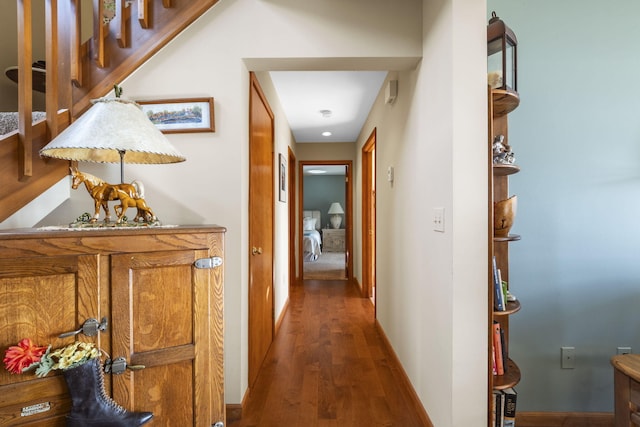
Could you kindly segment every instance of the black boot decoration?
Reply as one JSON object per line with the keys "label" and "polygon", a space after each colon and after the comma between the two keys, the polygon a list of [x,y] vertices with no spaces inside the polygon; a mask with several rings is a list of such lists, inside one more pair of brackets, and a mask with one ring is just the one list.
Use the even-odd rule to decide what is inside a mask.
{"label": "black boot decoration", "polygon": [[67,417],[67,427],[131,427],[143,425],[153,418],[152,412],[130,412],[119,405],[107,395],[104,386],[104,375],[99,358],[94,358],[77,367],[63,371],[64,376],[72,399],[72,407],[71,412]]}

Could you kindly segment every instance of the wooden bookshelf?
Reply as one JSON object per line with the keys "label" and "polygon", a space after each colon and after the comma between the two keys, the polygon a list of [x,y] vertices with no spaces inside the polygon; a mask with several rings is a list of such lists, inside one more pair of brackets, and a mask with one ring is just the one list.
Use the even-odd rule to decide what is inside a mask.
{"label": "wooden bookshelf", "polygon": [[[510,245],[521,240],[521,236],[517,234],[509,234],[505,236],[494,236],[494,203],[501,200],[505,200],[512,196],[509,189],[509,178],[520,171],[520,167],[516,164],[493,163],[493,142],[497,135],[504,135],[504,145],[512,147],[508,134],[508,115],[516,109],[520,103],[519,95],[511,90],[496,90],[489,89],[488,94],[489,113],[488,128],[488,149],[489,157],[488,198],[489,220],[488,229],[489,237],[488,241],[489,249],[489,278],[488,282],[489,304],[489,362],[488,373],[489,381],[488,424],[491,424],[492,398],[494,390],[503,390],[517,385],[521,377],[521,372],[516,362],[509,357],[509,318],[521,310],[521,301],[506,302],[506,310],[496,310],[494,304],[495,292],[493,276],[493,258],[495,257],[497,266],[500,270],[502,280],[506,281],[508,288],[511,284],[509,276],[509,251]],[[499,323],[504,335],[504,340],[506,367],[504,375],[493,375],[493,325],[495,321]]]}

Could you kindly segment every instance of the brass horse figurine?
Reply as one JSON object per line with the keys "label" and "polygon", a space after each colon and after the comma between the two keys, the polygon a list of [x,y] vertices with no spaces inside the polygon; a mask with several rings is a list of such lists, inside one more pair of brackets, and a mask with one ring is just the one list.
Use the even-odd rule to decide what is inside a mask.
{"label": "brass horse figurine", "polygon": [[[144,195],[144,189],[141,182],[135,181],[130,184],[119,184],[115,185],[109,184],[97,177],[90,174],[81,172],[71,167],[72,183],[72,188],[77,189],[80,184],[84,183],[87,190],[94,200],[95,206],[95,212],[90,222],[94,223],[98,220],[101,206],[105,213],[105,221],[109,222],[111,218],[108,202],[115,200],[122,200],[125,196],[127,199],[142,200]],[[133,206],[129,201],[127,201],[128,206]],[[120,220],[124,213],[118,217]],[[143,199],[143,204],[146,205]]]}
{"label": "brass horse figurine", "polygon": [[118,218],[117,223],[121,223],[128,207],[134,207],[138,210],[133,221],[137,223],[140,219],[147,223],[152,223],[158,220],[149,206],[148,206],[143,198],[131,198],[124,190],[118,189],[117,194],[120,201],[120,205],[113,206]]}

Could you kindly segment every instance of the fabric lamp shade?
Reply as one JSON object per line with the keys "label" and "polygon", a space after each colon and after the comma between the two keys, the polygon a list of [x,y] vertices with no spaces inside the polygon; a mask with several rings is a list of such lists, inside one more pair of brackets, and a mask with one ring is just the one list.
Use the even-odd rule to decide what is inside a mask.
{"label": "fabric lamp shade", "polygon": [[187,160],[155,126],[135,102],[119,98],[101,98],[93,101],[93,106],[48,144],[40,150],[40,155],[59,159],[107,163],[162,164],[181,162]]}
{"label": "fabric lamp shade", "polygon": [[340,203],[338,202],[333,202],[330,207],[328,213],[329,214],[344,214],[344,211]]}

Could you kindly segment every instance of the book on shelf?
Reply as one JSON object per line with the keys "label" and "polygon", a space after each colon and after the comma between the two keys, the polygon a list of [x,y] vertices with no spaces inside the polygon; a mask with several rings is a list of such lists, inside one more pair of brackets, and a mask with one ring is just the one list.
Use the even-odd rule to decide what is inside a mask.
{"label": "book on shelf", "polygon": [[500,344],[501,344],[500,348],[502,357],[503,365],[503,373],[506,374],[508,369],[508,365],[507,360],[508,362],[507,346],[505,338],[504,329],[503,330],[501,326],[500,329]]}
{"label": "book on shelf", "polygon": [[505,363],[503,351],[503,338],[501,332],[501,327],[499,322],[494,321],[493,326],[493,354],[495,362],[495,375],[504,375],[504,367]]}
{"label": "book on shelf", "polygon": [[503,290],[500,270],[497,267],[497,262],[495,256],[493,258],[493,271],[494,293],[494,306],[495,310],[500,311],[506,311],[506,302],[505,295]]}
{"label": "book on shelf", "polygon": [[491,407],[491,425],[494,427],[515,427],[516,415],[517,392],[512,388],[508,388],[504,390],[493,390],[493,397]]}
{"label": "book on shelf", "polygon": [[502,392],[498,390],[493,390],[492,409],[492,427],[500,427],[503,422],[502,418],[504,413],[502,402],[503,396]]}
{"label": "book on shelf", "polygon": [[517,393],[514,388],[508,388],[502,391],[504,404],[503,417],[503,427],[515,427],[516,413]]}

